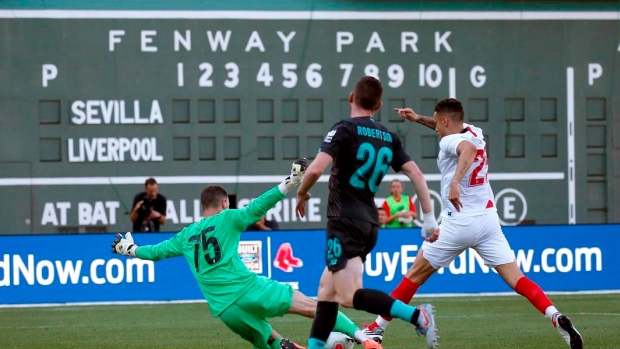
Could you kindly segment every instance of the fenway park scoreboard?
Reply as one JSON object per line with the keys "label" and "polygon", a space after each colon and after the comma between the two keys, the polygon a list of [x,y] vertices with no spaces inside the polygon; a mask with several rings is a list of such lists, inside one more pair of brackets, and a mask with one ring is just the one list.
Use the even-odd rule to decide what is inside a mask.
{"label": "fenway park scoreboard", "polygon": [[[620,46],[619,12],[613,11],[544,12],[526,11],[463,12],[372,11],[214,11],[66,10],[0,9],[0,218],[3,234],[106,231],[124,231],[131,228],[128,215],[134,195],[143,189],[145,178],[155,177],[168,201],[166,231],[175,231],[200,218],[199,191],[207,184],[223,184],[240,207],[285,177],[291,162],[301,156],[313,157],[332,124],[349,116],[348,95],[363,74],[378,77],[384,85],[383,108],[375,117],[402,137],[408,152],[426,174],[439,213],[438,139],[435,131],[399,119],[392,108],[409,107],[430,116],[437,101],[451,96],[463,101],[467,121],[483,129],[488,145],[489,174],[502,224],[564,224],[618,222],[620,218],[619,86]],[[283,228],[320,228],[325,225],[326,175],[316,186],[304,221],[294,216],[295,196],[291,195],[267,215]],[[377,194],[378,203],[389,194],[389,179],[405,178],[390,172]],[[406,192],[413,193],[412,184],[406,184]]]}

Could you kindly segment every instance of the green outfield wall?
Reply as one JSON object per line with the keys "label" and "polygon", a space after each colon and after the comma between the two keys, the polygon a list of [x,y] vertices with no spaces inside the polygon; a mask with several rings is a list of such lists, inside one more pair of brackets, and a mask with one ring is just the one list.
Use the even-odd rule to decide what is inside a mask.
{"label": "green outfield wall", "polygon": [[[77,5],[73,2],[5,2],[0,4],[0,219],[3,233],[18,234],[69,232],[124,231],[131,227],[126,211],[147,177],[155,176],[169,202],[167,231],[174,231],[200,218],[198,195],[205,184],[220,183],[243,205],[285,177],[291,162],[302,155],[312,159],[331,124],[349,116],[348,94],[362,75],[376,75],[384,85],[384,106],[376,118],[402,137],[407,149],[426,175],[438,210],[439,176],[436,165],[438,141],[434,131],[401,120],[391,110],[396,107],[412,107],[422,114],[430,115],[437,100],[452,96],[464,102],[467,121],[483,128],[488,144],[490,176],[503,224],[568,224],[620,222],[620,89],[620,13],[616,2],[567,2],[551,7],[545,2],[531,2],[528,7],[457,2],[448,8],[432,1],[401,5],[394,2],[299,2],[295,5],[235,1],[215,7],[190,1],[179,7],[166,2],[109,2],[104,9],[96,1]],[[315,188],[306,221],[294,217],[294,195],[268,214],[284,228],[319,228],[325,225],[326,177]],[[378,193],[379,200],[389,194],[387,181]],[[401,177],[392,173],[385,180]],[[405,189],[413,194],[411,183]]]}

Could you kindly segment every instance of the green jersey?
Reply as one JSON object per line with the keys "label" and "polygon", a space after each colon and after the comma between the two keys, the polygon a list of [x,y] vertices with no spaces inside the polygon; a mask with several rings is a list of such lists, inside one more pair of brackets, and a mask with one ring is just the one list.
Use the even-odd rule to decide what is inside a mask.
{"label": "green jersey", "polygon": [[259,276],[247,268],[241,260],[238,254],[238,247],[241,233],[249,225],[256,222],[271,208],[286,196],[279,191],[278,187],[274,187],[254,200],[247,206],[241,209],[226,209],[218,214],[203,219],[186,227],[172,238],[155,245],[140,246],[135,253],[138,258],[156,261],[169,257],[184,256],[192,271],[204,296],[209,304],[212,315],[216,317],[248,292],[259,280]]}
{"label": "green jersey", "polygon": [[[391,194],[385,201],[383,207],[385,209],[389,216],[393,216],[397,213],[407,211],[416,212],[416,210],[412,200],[410,196],[405,195],[401,195],[400,201],[396,201]],[[395,219],[387,225],[387,228],[396,228],[413,227],[413,223],[403,223],[398,220],[399,219]]]}

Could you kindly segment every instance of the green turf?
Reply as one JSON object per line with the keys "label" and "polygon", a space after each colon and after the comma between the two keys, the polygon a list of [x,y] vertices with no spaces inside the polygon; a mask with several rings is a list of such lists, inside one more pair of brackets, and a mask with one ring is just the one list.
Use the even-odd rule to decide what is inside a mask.
{"label": "green turf", "polygon": [[[218,320],[211,317],[207,304],[189,304],[80,306],[39,308],[0,308],[0,348],[208,348],[227,349],[250,348],[249,344],[236,337]],[[440,348],[546,348],[568,348],[549,321],[540,314],[522,297],[508,297],[420,298],[414,301],[430,302],[437,307],[436,319],[440,334]],[[571,318],[584,337],[587,348],[620,348],[620,294],[606,295],[552,296],[556,306]],[[384,345],[385,349],[408,348],[425,348],[424,340],[416,336],[411,325],[395,321],[387,330]],[[305,343],[311,324],[310,320],[294,315],[272,320],[275,329],[284,335],[300,343]],[[375,318],[362,312],[346,310],[347,314],[357,323],[370,322]]]}

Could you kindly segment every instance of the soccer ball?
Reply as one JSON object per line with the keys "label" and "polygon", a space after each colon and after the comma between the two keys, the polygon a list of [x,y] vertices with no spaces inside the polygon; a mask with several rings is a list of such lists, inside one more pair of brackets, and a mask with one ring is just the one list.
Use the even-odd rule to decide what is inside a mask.
{"label": "soccer ball", "polygon": [[325,349],[351,349],[354,347],[355,341],[350,337],[340,332],[331,332],[326,342]]}

